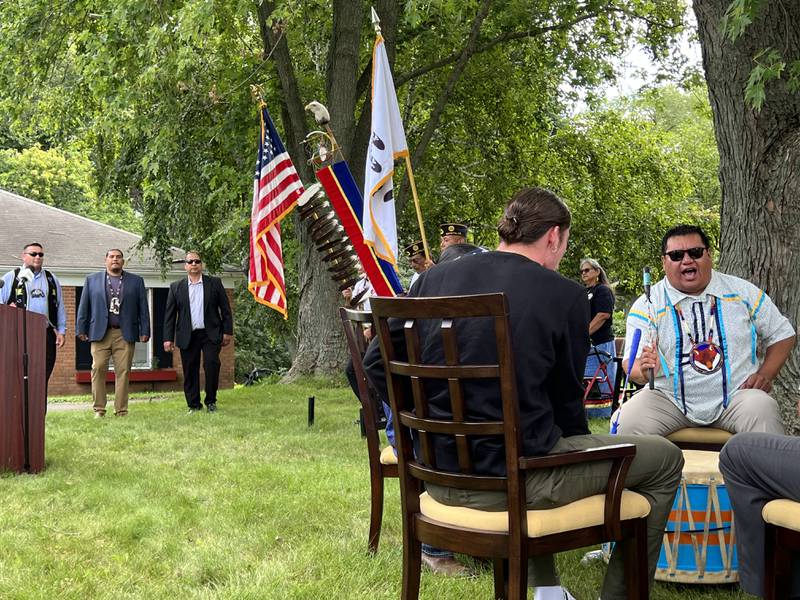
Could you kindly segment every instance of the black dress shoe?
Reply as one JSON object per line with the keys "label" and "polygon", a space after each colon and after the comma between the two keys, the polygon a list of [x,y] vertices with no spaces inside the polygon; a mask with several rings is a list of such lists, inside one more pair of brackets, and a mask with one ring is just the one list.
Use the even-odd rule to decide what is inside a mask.
{"label": "black dress shoe", "polygon": [[216,412],[217,410],[216,403],[207,405],[207,411],[210,412]]}

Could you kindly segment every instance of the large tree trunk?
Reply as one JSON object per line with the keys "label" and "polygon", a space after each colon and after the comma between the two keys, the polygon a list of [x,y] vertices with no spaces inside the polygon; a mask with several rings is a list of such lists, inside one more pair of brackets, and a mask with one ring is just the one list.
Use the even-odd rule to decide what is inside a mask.
{"label": "large tree trunk", "polygon": [[[295,213],[295,221],[300,250],[298,257],[299,296],[297,342],[297,351],[287,378],[292,379],[301,375],[327,375],[341,372],[346,357],[344,337],[336,312],[342,296],[332,281],[305,228]],[[314,181],[314,175],[307,163],[301,144],[307,131],[304,104],[295,75],[286,36],[271,28],[270,16],[274,7],[273,3],[264,1],[258,7],[259,23],[265,54],[272,53],[282,90],[284,137],[287,149],[304,183],[309,184]]]}
{"label": "large tree trunk", "polygon": [[[341,294],[332,281],[302,223],[298,219],[296,228],[301,250],[298,257],[299,297],[297,351],[287,378],[292,379],[300,375],[341,373],[347,356],[345,340],[336,311],[342,300]],[[350,0],[333,0],[333,28],[329,50],[326,77],[326,98],[321,99],[330,111],[332,128],[345,156],[352,156],[355,150],[355,108],[358,101],[359,51],[365,16],[365,3]],[[313,173],[306,163],[301,143],[306,132],[306,118],[303,111],[304,104],[315,98],[302,98],[294,72],[286,37],[271,29],[269,22],[274,3],[264,1],[259,6],[259,19],[265,53],[272,51],[283,94],[284,108],[283,122],[286,132],[286,145],[305,183],[314,181]],[[377,9],[382,18],[385,38],[394,40],[398,10],[393,0],[379,0]],[[363,173],[363,159],[360,164],[349,163],[354,174]],[[354,153],[364,155],[364,147]],[[366,139],[360,144],[366,147]]]}
{"label": "large tree trunk", "polygon": [[[744,94],[750,71],[755,65],[753,57],[758,51],[768,47],[779,49],[789,58],[800,56],[800,2],[764,2],[756,19],[735,43],[726,39],[720,21],[729,2],[721,0],[694,0],[693,4],[698,24],[703,60],[720,156],[720,178],[722,189],[722,204],[720,246],[720,270],[746,278],[764,289],[795,326],[800,322],[800,271],[797,267],[800,245],[800,95],[790,92],[784,80],[768,84],[766,101],[760,113],[745,103]],[[796,348],[776,382],[773,394],[777,397],[789,429],[797,430],[797,390],[800,383],[800,356]]]}

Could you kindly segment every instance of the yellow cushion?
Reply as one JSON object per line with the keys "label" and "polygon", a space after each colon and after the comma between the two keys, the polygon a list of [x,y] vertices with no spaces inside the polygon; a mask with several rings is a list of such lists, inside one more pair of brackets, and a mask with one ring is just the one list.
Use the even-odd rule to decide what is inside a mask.
{"label": "yellow cushion", "polygon": [[389,445],[382,450],[380,456],[380,463],[384,465],[394,465],[398,464],[397,458],[391,445]]}
{"label": "yellow cushion", "polygon": [[762,516],[765,521],[774,525],[798,531],[800,531],[800,502],[796,502],[788,499],[779,499],[768,502],[762,510]]}
{"label": "yellow cushion", "polygon": [[[551,509],[527,511],[528,537],[537,537],[602,524],[604,520],[604,509],[605,495],[601,494],[579,500],[563,506]],[[420,507],[422,514],[434,520],[455,526],[488,531],[501,532],[508,532],[508,517],[506,511],[498,512],[486,511],[463,507],[450,506],[439,503],[425,492],[420,497]],[[648,516],[651,507],[645,497],[624,489],[621,505],[621,519],[625,520]]]}
{"label": "yellow cushion", "polygon": [[714,443],[724,444],[733,434],[728,431],[720,429],[708,427],[688,427],[674,432],[668,435],[666,438],[673,442],[691,442]]}

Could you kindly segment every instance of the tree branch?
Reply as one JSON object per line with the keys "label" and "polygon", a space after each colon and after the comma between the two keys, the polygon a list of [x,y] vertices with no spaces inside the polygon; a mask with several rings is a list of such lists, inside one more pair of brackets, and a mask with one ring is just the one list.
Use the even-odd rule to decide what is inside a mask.
{"label": "tree branch", "polygon": [[[483,0],[481,5],[473,21],[469,35],[454,67],[445,85],[439,95],[424,130],[418,141],[411,158],[412,167],[418,167],[437,127],[442,113],[452,92],[465,69],[469,60],[476,52],[477,42],[481,27],[490,9],[491,0]],[[402,210],[405,200],[406,179],[404,179],[399,191],[397,202],[397,211]]]}
{"label": "tree branch", "polygon": [[305,115],[289,49],[287,38],[269,25],[269,19],[274,9],[274,2],[268,1],[262,1],[257,7],[259,25],[265,57],[272,53],[281,86],[284,105],[283,117],[286,145],[295,166],[304,181],[313,180],[313,173],[307,164],[301,142],[306,132]]}
{"label": "tree branch", "polygon": [[[639,15],[632,14],[622,9],[607,8],[602,11],[591,11],[575,18],[555,25],[533,28],[521,31],[507,32],[485,41],[477,46],[473,54],[481,54],[505,42],[536,37],[549,32],[567,30],[584,21],[596,18],[602,14],[613,12],[629,16],[644,22],[652,26],[667,29],[675,29],[675,26]],[[459,59],[461,52],[457,51],[440,60],[410,72],[400,75],[395,78],[396,87],[399,87],[411,80],[453,63]]]}
{"label": "tree branch", "polygon": [[[535,37],[553,31],[560,31],[571,28],[583,21],[597,17],[600,13],[596,10],[572,20],[555,25],[512,32],[507,32],[488,40],[476,47],[472,54],[479,54],[487,51],[498,45],[508,41]],[[462,56],[462,51],[457,51],[440,60],[395,78],[395,83],[398,88],[408,81],[455,62]]]}

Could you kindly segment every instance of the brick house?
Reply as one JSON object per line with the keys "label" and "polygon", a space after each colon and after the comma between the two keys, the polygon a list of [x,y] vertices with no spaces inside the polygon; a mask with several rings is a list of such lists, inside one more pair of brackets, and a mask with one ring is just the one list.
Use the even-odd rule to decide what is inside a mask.
{"label": "brick house", "polygon": [[[169,353],[163,351],[163,322],[169,283],[186,275],[182,263],[174,264],[164,278],[152,253],[147,250],[136,250],[140,236],[10,193],[0,189],[0,221],[4,231],[0,238],[0,275],[21,265],[20,255],[25,244],[33,242],[42,243],[45,252],[44,267],[56,275],[62,286],[67,322],[66,344],[58,351],[55,367],[49,383],[49,396],[84,394],[91,393],[90,374],[91,364],[90,343],[77,340],[75,333],[76,312],[85,278],[89,274],[104,269],[104,255],[109,248],[122,249],[126,260],[125,269],[144,277],[150,308],[152,334],[149,343],[137,343],[131,378],[131,391],[156,391],[181,390],[183,386],[179,352]],[[234,378],[235,344],[230,344],[221,351],[220,388],[232,388]],[[220,275],[234,311],[232,289],[242,277],[241,272],[225,272]],[[182,250],[173,247],[173,259],[182,261],[184,254]],[[113,394],[113,371],[109,370],[109,392]]]}

